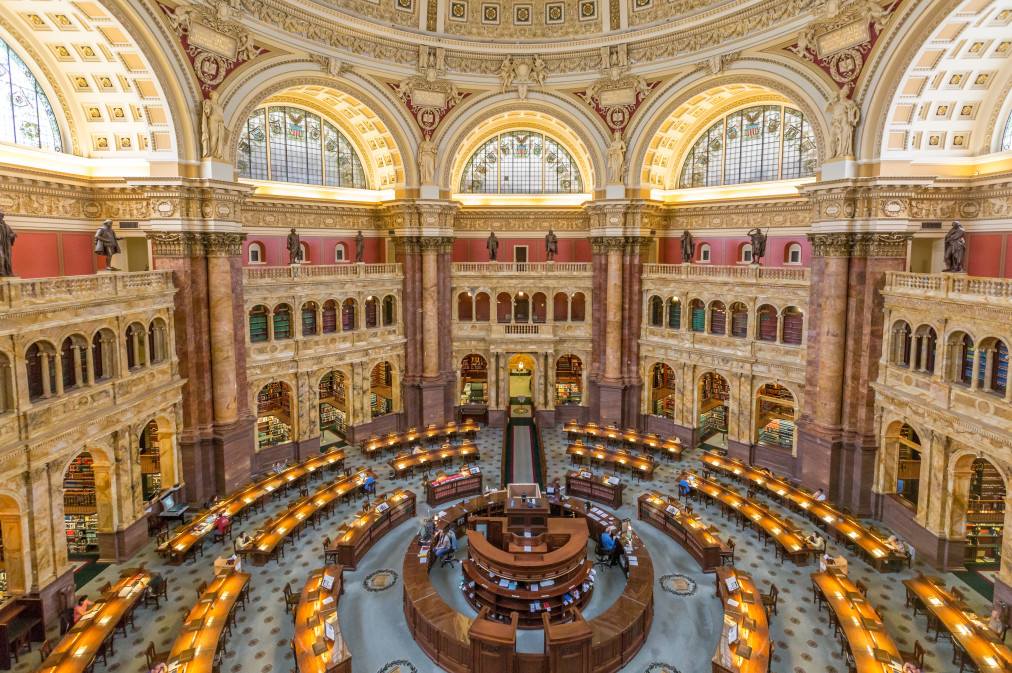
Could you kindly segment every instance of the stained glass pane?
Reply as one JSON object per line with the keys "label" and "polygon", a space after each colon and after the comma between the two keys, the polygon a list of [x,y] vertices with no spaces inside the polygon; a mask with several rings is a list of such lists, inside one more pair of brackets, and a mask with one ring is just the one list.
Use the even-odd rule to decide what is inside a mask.
{"label": "stained glass pane", "polygon": [[260,109],[251,114],[241,132],[238,147],[237,167],[241,178],[268,180],[266,117],[266,110]]}
{"label": "stained glass pane", "polygon": [[489,139],[478,148],[465,164],[459,183],[460,193],[500,193],[527,194],[550,193],[582,193],[584,189],[582,175],[572,156],[560,143],[540,133],[524,130],[517,130],[504,133]]}
{"label": "stained glass pane", "polygon": [[0,39],[0,141],[57,152],[63,151],[59,127],[53,110],[42,88],[26,64],[4,41]]}
{"label": "stained glass pane", "polygon": [[1005,151],[1012,150],[1012,113],[1010,113],[1003,136],[1001,147],[1001,151]]}
{"label": "stained glass pane", "polygon": [[766,105],[747,108],[733,112],[711,126],[694,144],[687,154],[679,175],[678,188],[686,188],[738,184],[814,176],[818,156],[811,128],[800,111],[777,105]]}
{"label": "stained glass pane", "polygon": [[327,186],[366,188],[366,183],[363,165],[348,139],[337,129],[325,120],[323,145],[324,153],[324,167]]}

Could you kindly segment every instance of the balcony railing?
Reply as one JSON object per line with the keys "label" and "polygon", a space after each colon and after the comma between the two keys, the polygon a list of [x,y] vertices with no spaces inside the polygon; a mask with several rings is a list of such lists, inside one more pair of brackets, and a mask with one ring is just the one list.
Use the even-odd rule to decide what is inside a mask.
{"label": "balcony railing", "polygon": [[452,263],[452,273],[461,274],[548,274],[555,273],[569,275],[576,273],[590,273],[591,267],[590,263],[572,262],[478,262]]}
{"label": "balcony railing", "polygon": [[173,291],[172,272],[168,270],[161,271],[104,273],[90,275],[31,279],[0,279],[0,308],[14,308],[64,302],[82,303],[91,300],[103,300],[110,297],[134,295],[139,293]]}
{"label": "balcony railing", "polygon": [[399,278],[401,274],[401,265],[397,263],[366,264],[355,263],[353,264],[325,265],[301,265],[249,267],[243,269],[244,282],[261,284],[302,279],[319,279],[328,278],[347,279],[370,278]]}
{"label": "balcony railing", "polygon": [[751,265],[731,266],[696,264],[644,264],[643,269],[644,276],[662,276],[668,278],[677,278],[754,283],[774,283],[807,284],[810,279],[809,268],[768,267]]}
{"label": "balcony railing", "polygon": [[1012,299],[1012,279],[973,277],[960,274],[925,274],[905,272],[888,272],[883,292],[907,295],[919,297],[950,298],[962,301],[985,301],[992,298]]}

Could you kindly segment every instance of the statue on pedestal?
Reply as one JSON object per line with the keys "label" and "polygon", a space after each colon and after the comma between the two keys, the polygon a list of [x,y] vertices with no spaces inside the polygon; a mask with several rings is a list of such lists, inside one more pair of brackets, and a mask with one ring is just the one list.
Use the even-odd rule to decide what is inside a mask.
{"label": "statue on pedestal", "polygon": [[221,159],[224,157],[225,127],[222,105],[217,100],[218,96],[216,91],[212,91],[202,105],[202,130],[201,137],[203,158]]}
{"label": "statue on pedestal", "polygon": [[112,266],[111,260],[113,255],[120,252],[120,248],[118,242],[123,237],[117,237],[112,229],[112,223],[111,219],[106,219],[96,232],[94,239],[95,243],[94,250],[95,254],[106,256],[106,270],[113,271],[118,271],[120,270]]}
{"label": "statue on pedestal", "polygon": [[496,261],[499,245],[498,239],[492,231],[488,237],[486,246],[489,254],[489,261]]}
{"label": "statue on pedestal", "polygon": [[607,153],[608,184],[622,184],[626,167],[626,163],[625,154],[627,146],[623,139],[621,130],[616,130],[613,134],[612,140],[608,148]]}
{"label": "statue on pedestal", "polygon": [[365,239],[363,235],[361,230],[359,230],[355,238],[356,252],[356,263],[363,263],[365,244]]}
{"label": "statue on pedestal", "polygon": [[289,263],[292,265],[299,264],[303,258],[300,237],[295,228],[293,227],[287,237],[287,247],[289,254]]}
{"label": "statue on pedestal", "polygon": [[420,184],[433,184],[436,170],[437,146],[430,138],[424,138],[419,145],[419,162]]}
{"label": "statue on pedestal", "polygon": [[751,241],[752,249],[752,253],[751,262],[758,265],[765,256],[767,235],[762,232],[760,228],[756,227],[748,232]]}
{"label": "statue on pedestal", "polygon": [[12,250],[17,234],[6,223],[4,217],[4,213],[0,210],[0,277],[10,277],[14,275],[12,269]]}
{"label": "statue on pedestal", "polygon": [[558,251],[558,240],[551,228],[545,238],[545,242],[546,256],[549,261],[554,261],[554,257]]}
{"label": "statue on pedestal", "polygon": [[694,249],[695,247],[693,238],[689,230],[685,230],[681,236],[680,240],[681,246],[681,253],[682,263],[692,263],[694,256]]}
{"label": "statue on pedestal", "polygon": [[944,241],[944,261],[945,265],[944,272],[953,273],[964,273],[965,253],[966,248],[965,239],[965,230],[958,221],[953,221],[951,228],[946,234]]}

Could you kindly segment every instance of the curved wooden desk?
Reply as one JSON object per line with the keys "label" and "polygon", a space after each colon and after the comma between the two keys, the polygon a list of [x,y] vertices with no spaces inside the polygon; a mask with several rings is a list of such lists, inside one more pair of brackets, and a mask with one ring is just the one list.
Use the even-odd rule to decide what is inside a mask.
{"label": "curved wooden desk", "polygon": [[372,457],[378,452],[389,450],[395,450],[403,446],[422,441],[433,441],[443,437],[452,438],[458,436],[473,439],[480,426],[471,420],[461,423],[452,422],[440,427],[431,424],[423,430],[412,428],[405,432],[393,432],[381,437],[373,435],[363,444],[363,451],[367,457]]}
{"label": "curved wooden desk", "polygon": [[[475,621],[455,611],[437,594],[429,577],[434,555],[419,556],[421,545],[415,537],[405,554],[402,572],[404,581],[403,602],[406,621],[415,640],[424,652],[439,666],[453,673],[465,673],[472,670],[473,643],[468,633]],[[623,567],[627,574],[627,584],[620,598],[603,613],[586,623],[589,627],[589,637],[585,645],[590,670],[596,673],[610,673],[627,664],[643,645],[652,623],[654,571],[649,553],[635,533]],[[505,491],[490,494],[470,499],[447,510],[438,518],[437,527],[443,529],[465,530],[471,516],[498,516],[504,512]],[[620,520],[599,508],[585,509],[583,500],[564,498],[550,502],[552,516],[577,516],[585,518],[590,536],[598,539],[608,525],[619,526]],[[549,670],[549,662],[564,661],[549,640],[544,653],[524,653],[508,658],[513,667],[505,670],[517,672]],[[553,673],[565,673],[574,669],[568,663],[552,669]],[[552,628],[565,629],[568,624]]]}
{"label": "curved wooden desk", "polygon": [[[711,661],[713,673],[767,673],[771,653],[771,643],[767,615],[761,599],[761,595],[749,573],[733,568],[718,568],[717,573],[717,594],[721,600],[724,612],[724,626],[717,651]],[[728,643],[728,634],[732,624],[738,627],[738,640],[734,643]]]}
{"label": "curved wooden desk", "polygon": [[615,428],[598,426],[595,422],[582,425],[571,419],[563,428],[570,440],[585,439],[592,439],[598,441],[605,440],[612,444],[629,447],[653,453],[657,452],[663,455],[676,460],[680,459],[682,450],[682,444],[679,438],[672,435],[667,438],[662,438],[654,433],[638,433],[632,430],[619,430]]}
{"label": "curved wooden desk", "polygon": [[217,575],[185,619],[181,632],[172,646],[167,663],[171,669],[175,663],[179,664],[178,673],[211,673],[215,668],[215,661],[229,615],[234,608],[241,593],[250,582],[252,575],[228,570]]}
{"label": "curved wooden desk", "polygon": [[697,514],[688,514],[684,504],[675,499],[654,491],[641,495],[638,499],[638,519],[649,523],[663,532],[682,546],[700,565],[704,573],[711,573],[721,565],[720,553],[727,550],[726,545],[702,521]]}
{"label": "curved wooden desk", "polygon": [[[336,618],[339,597],[343,594],[343,566],[328,565],[312,573],[303,588],[295,617],[294,649],[299,673],[351,673],[351,655],[342,636]],[[333,620],[333,639],[327,636],[325,624],[329,618]],[[330,578],[331,585],[329,589],[323,587],[324,577]]]}

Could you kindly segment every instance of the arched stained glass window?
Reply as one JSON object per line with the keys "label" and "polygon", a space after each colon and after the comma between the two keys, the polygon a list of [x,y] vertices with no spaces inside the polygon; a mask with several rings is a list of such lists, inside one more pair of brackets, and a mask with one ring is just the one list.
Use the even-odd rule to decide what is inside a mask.
{"label": "arched stained glass window", "polygon": [[316,114],[296,107],[271,106],[253,111],[242,130],[239,140],[237,166],[241,177],[249,179],[355,188],[367,188],[363,163],[347,137],[328,121]]}
{"label": "arched stained glass window", "polygon": [[1000,151],[1007,151],[1012,150],[1012,114],[1011,112],[1005,128],[1001,145]]}
{"label": "arched stained glass window", "polygon": [[502,133],[491,138],[481,145],[466,163],[460,179],[459,191],[465,193],[538,194],[582,193],[584,189],[583,177],[571,154],[557,141],[539,132],[524,130],[516,130]]}
{"label": "arched stained glass window", "polygon": [[778,105],[759,105],[736,111],[713,124],[695,143],[688,153],[681,172],[678,187],[685,188],[726,185],[802,178],[814,176],[817,159],[816,145],[811,127],[800,110]]}
{"label": "arched stained glass window", "polygon": [[58,152],[63,151],[59,126],[51,105],[37,80],[25,63],[4,41],[0,39],[0,141],[29,147]]}

